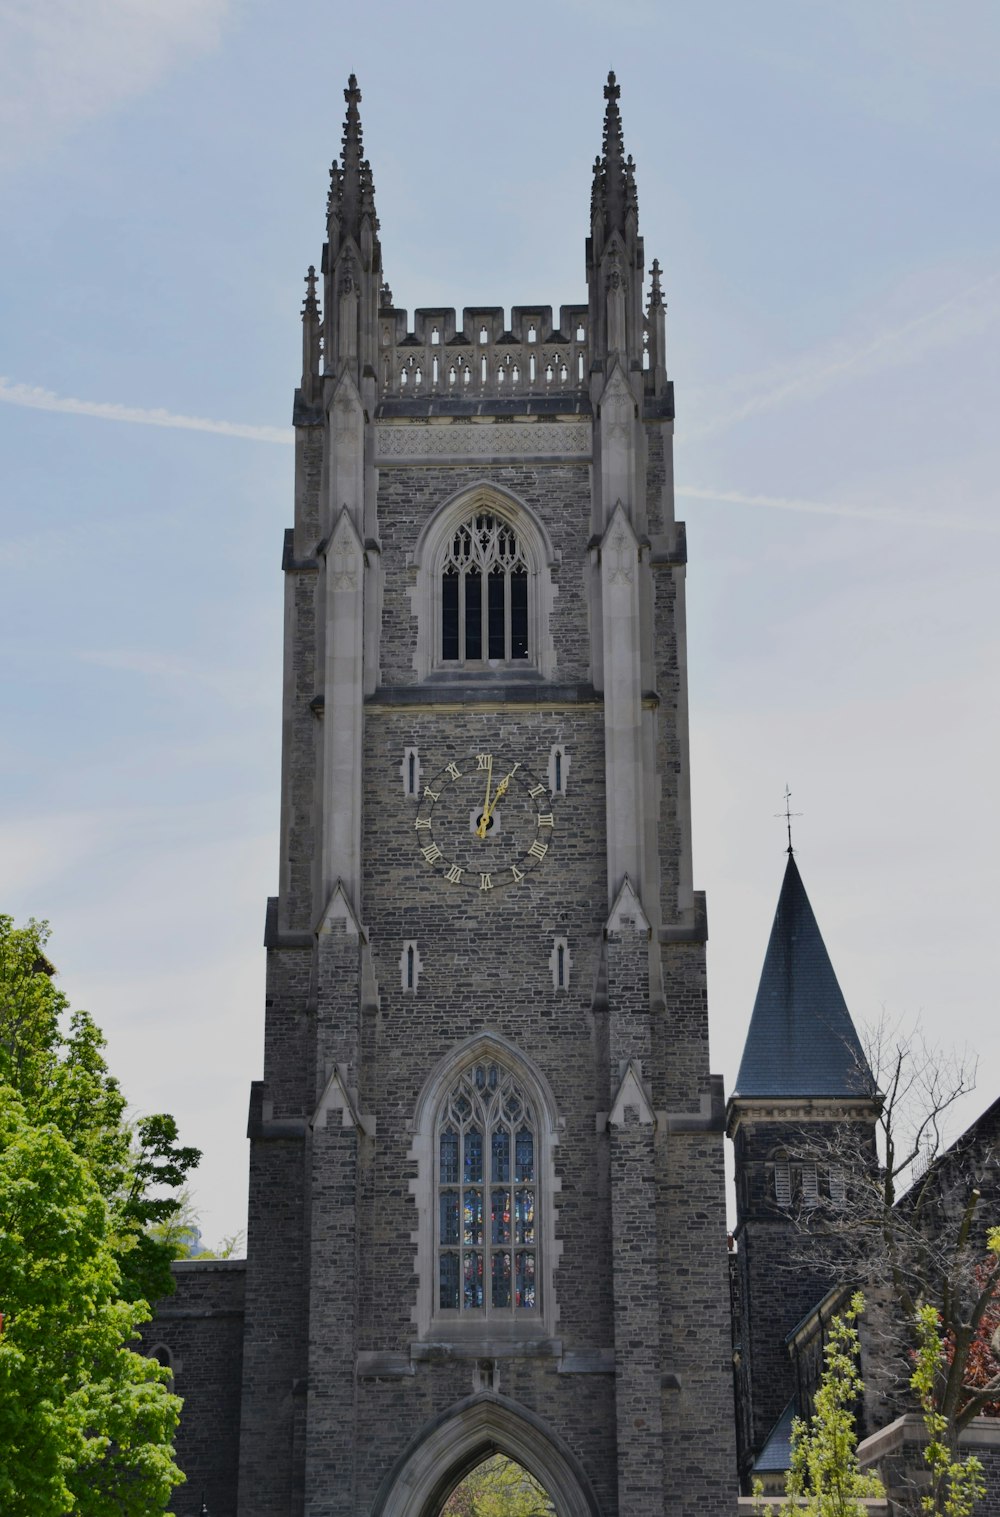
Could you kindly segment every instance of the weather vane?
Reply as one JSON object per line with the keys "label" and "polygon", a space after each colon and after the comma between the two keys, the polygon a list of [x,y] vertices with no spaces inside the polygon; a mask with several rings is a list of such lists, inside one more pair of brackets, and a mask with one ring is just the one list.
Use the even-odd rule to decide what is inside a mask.
{"label": "weather vane", "polygon": [[788,846],[787,851],[790,855],[794,852],[792,844],[791,833],[791,821],[793,817],[798,817],[802,815],[801,813],[791,813],[790,808],[791,792],[786,782],[784,794],[785,806],[784,812],[774,814],[776,818],[785,820],[787,829],[788,841]]}

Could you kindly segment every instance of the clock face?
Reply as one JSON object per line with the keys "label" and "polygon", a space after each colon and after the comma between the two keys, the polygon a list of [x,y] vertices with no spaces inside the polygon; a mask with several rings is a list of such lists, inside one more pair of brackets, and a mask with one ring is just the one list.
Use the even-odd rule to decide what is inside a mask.
{"label": "clock face", "polygon": [[417,846],[426,865],[440,875],[445,883],[484,893],[522,883],[544,862],[553,841],[555,823],[548,788],[518,761],[493,753],[466,754],[451,761],[424,786],[414,824]]}

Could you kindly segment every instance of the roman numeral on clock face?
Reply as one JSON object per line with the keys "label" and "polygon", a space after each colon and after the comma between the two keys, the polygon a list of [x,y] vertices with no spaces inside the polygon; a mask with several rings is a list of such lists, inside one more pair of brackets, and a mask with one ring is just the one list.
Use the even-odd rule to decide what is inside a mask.
{"label": "roman numeral on clock face", "polygon": [[446,766],[446,771],[453,780],[457,780],[461,775],[456,763],[453,761]]}
{"label": "roman numeral on clock face", "polygon": [[420,849],[423,856],[428,863],[434,863],[443,856],[441,851],[435,842]]}
{"label": "roman numeral on clock face", "polygon": [[491,755],[487,753],[477,754],[477,768],[480,770],[485,770],[490,767],[491,761]]}
{"label": "roman numeral on clock face", "polygon": [[540,860],[543,859],[548,850],[548,844],[543,843],[536,839],[527,851],[528,855]]}
{"label": "roman numeral on clock face", "polygon": [[461,868],[455,865],[451,865],[448,869],[445,876],[451,883],[460,883],[461,881],[463,872]]}
{"label": "roman numeral on clock face", "polygon": [[545,785],[539,784],[530,788],[528,793],[533,799],[545,793]]}

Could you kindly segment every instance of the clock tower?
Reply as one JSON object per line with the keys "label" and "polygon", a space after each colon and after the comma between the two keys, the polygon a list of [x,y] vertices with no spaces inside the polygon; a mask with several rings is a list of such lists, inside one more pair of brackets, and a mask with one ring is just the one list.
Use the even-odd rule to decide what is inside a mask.
{"label": "clock tower", "polygon": [[724,1509],[735,1486],[720,1080],[708,1070],[704,901],[692,884],[684,599],[685,534],[672,509],[673,388],[667,377],[659,264],[646,271],[633,162],[624,151],[617,82],[610,74],[586,245],[587,300],[562,306],[399,309],[384,277],[371,169],[363,153],[357,81],[350,78],[342,150],[332,169],[321,270],[309,269],[303,313],[303,371],[295,399],[295,515],[284,541],[285,627],[280,883],[267,912],[266,1060],[250,1104],[251,1172],[237,1509],[241,1517],[433,1517],[462,1475],[495,1450],[510,1454],[542,1481],[560,1517],[686,1517]]}

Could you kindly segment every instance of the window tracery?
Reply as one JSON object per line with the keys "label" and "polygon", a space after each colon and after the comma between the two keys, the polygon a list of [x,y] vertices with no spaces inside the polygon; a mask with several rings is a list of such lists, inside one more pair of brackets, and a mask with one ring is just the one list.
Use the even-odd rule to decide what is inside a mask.
{"label": "window tracery", "polygon": [[436,1203],[437,1311],[521,1319],[538,1311],[536,1210],[538,1149],[536,1117],[520,1083],[497,1062],[480,1061],[463,1071],[441,1105],[436,1128],[437,1190]]}
{"label": "window tracery", "polygon": [[440,654],[442,663],[515,662],[529,659],[528,563],[514,527],[494,512],[476,511],[459,523],[449,537],[441,566],[441,633]]}

